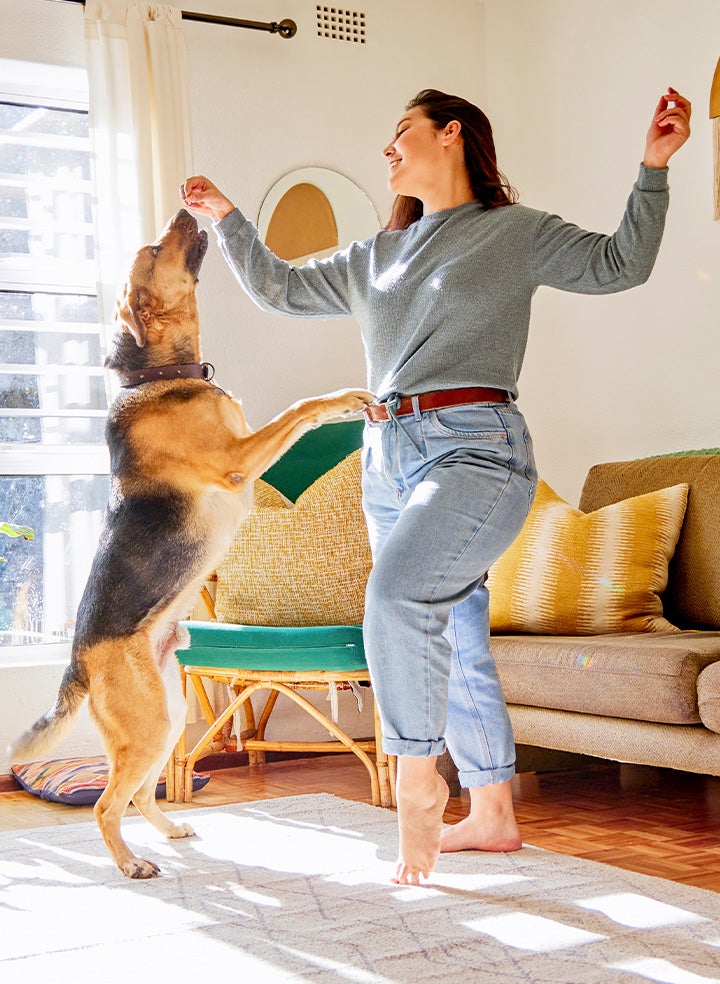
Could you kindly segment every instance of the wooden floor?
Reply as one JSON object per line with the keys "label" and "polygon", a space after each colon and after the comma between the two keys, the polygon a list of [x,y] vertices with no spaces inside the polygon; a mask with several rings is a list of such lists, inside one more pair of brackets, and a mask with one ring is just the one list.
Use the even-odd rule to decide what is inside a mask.
{"label": "wooden floor", "polygon": [[[589,770],[518,775],[512,780],[516,809],[525,843],[720,892],[720,778],[634,766],[602,765]],[[327,791],[345,798],[369,802],[369,786],[364,766],[347,755],[268,763],[261,768],[242,767],[213,771],[208,785],[194,796],[193,808]],[[47,826],[62,823],[75,823],[93,818],[91,809],[48,804],[24,792],[0,793],[0,830]],[[446,822],[456,822],[468,813],[469,802],[465,794],[450,799],[445,816]],[[165,809],[187,809],[185,804],[165,804]]]}

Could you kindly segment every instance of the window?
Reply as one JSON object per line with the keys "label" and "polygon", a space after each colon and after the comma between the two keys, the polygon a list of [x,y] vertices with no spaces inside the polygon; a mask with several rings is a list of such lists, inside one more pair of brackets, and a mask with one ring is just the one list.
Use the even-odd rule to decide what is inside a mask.
{"label": "window", "polygon": [[68,641],[72,634],[75,614],[98,538],[108,489],[108,462],[104,439],[104,425],[108,402],[104,369],[104,336],[98,319],[94,240],[92,158],[86,97],[65,84],[32,82],[17,82],[13,62],[0,63],[0,520],[34,528],[36,538],[31,542],[0,537],[0,553],[7,561],[0,564],[0,659],[13,647]]}

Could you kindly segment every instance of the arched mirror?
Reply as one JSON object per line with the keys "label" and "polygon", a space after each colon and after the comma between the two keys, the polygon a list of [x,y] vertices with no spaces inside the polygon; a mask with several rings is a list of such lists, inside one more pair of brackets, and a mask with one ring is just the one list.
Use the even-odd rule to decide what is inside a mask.
{"label": "arched mirror", "polygon": [[268,192],[261,206],[258,218],[259,233],[266,245],[279,257],[299,265],[314,257],[321,258],[347,246],[351,241],[361,241],[374,235],[381,226],[373,204],[361,189],[344,175],[326,168],[310,167],[293,171],[281,178]]}

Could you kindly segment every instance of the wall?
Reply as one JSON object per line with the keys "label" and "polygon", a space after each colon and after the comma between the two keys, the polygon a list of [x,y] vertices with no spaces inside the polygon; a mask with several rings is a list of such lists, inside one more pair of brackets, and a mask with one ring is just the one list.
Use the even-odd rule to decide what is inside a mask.
{"label": "wall", "polygon": [[[371,0],[360,7],[366,14],[366,45],[317,38],[315,3],[305,0],[197,0],[174,3],[177,7],[264,21],[291,17],[298,25],[298,35],[291,41],[259,32],[185,22],[193,104],[194,150],[197,171],[207,174],[255,220],[265,194],[278,178],[296,167],[321,165],[344,172],[368,194],[380,215],[386,216],[390,203],[381,155],[404,104],[420,87],[433,86],[461,91],[480,102],[484,97],[482,49],[482,6],[469,0],[445,0],[444,5],[410,0]],[[315,322],[293,321],[265,314],[246,300],[214,247],[205,259],[199,291],[204,333],[204,357],[216,364],[218,382],[242,397],[250,423],[257,427],[299,397],[364,383],[364,358],[358,331],[351,321]],[[0,40],[0,56],[71,65],[83,65],[82,7],[43,0],[3,0],[3,30]],[[63,666],[0,667],[0,772],[7,771],[5,745],[53,703]],[[98,739],[85,710],[80,722],[57,754],[99,753]],[[342,694],[341,721],[357,735],[372,733],[369,706],[358,719],[352,695]],[[293,709],[288,715],[288,728],[307,730],[306,719]],[[438,36],[454,37],[451,52],[438,51]]]}
{"label": "wall", "polygon": [[716,383],[720,358],[720,223],[712,221],[711,183],[712,155],[708,103],[710,84],[720,50],[720,5],[714,0],[688,0],[681,15],[670,0],[608,0],[601,5],[589,0],[485,0],[488,111],[494,124],[500,162],[526,204],[552,211],[587,228],[612,232],[616,227],[643,154],[645,135],[660,94],[670,85],[694,100],[693,136],[670,164],[671,203],[664,240],[653,276],[647,284],[631,292],[605,297],[583,297],[541,288],[537,294],[519,401],[534,434],[540,473],[561,494],[576,503],[587,467],[596,462],[720,444],[720,389]]}

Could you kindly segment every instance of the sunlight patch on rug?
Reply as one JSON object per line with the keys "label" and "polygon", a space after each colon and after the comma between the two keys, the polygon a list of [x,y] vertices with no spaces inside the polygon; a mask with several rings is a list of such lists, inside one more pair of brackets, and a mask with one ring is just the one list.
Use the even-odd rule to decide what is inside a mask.
{"label": "sunlight patch on rug", "polygon": [[617,923],[625,926],[648,929],[704,921],[704,917],[699,916],[695,913],[633,893],[617,893],[601,898],[580,900],[576,903],[581,907],[601,912]]}
{"label": "sunlight patch on rug", "polygon": [[487,934],[507,946],[542,953],[575,947],[605,939],[603,935],[598,935],[539,916],[522,913],[511,913],[501,916],[495,916],[464,923],[467,927],[479,933]]}
{"label": "sunlight patch on rug", "polygon": [[717,984],[718,977],[705,977],[679,967],[665,960],[655,959],[631,961],[624,964],[613,965],[615,969],[626,970],[647,980],[664,984]]}

